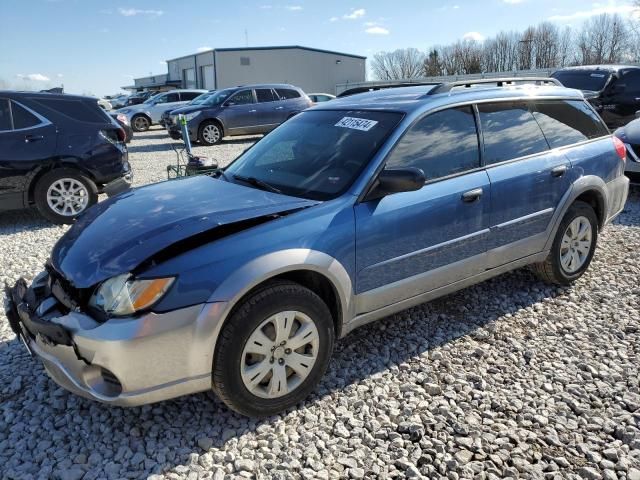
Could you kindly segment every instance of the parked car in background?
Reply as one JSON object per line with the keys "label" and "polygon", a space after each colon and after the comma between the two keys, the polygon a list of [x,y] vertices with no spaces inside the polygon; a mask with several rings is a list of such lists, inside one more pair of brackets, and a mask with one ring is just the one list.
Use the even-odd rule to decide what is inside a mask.
{"label": "parked car in background", "polygon": [[161,116],[160,124],[166,128],[168,128],[169,123],[171,120],[171,115],[173,111],[177,111],[183,108],[189,107],[189,106],[202,104],[205,100],[215,92],[215,90],[210,90],[198,96],[190,102],[185,105],[181,105],[176,108],[173,107],[165,110]]}
{"label": "parked car in background", "polygon": [[336,96],[334,95],[323,93],[309,93],[307,95],[313,103],[319,103],[328,101],[332,100],[336,98]]}
{"label": "parked car in background", "polygon": [[146,91],[142,92],[138,92],[127,97],[127,98],[123,107],[136,105],[142,103],[146,100],[152,96],[156,95],[160,92],[156,91]]}
{"label": "parked car in background", "polygon": [[117,112],[126,115],[132,127],[135,132],[142,132],[148,130],[150,126],[159,123],[162,115],[166,110],[186,104],[208,90],[182,89],[177,89],[152,96],[140,104],[121,108]]}
{"label": "parked car in background", "polygon": [[108,100],[104,99],[98,99],[97,102],[98,106],[104,110],[108,110],[106,111],[112,110],[112,105]]}
{"label": "parked car in background", "polygon": [[129,164],[124,132],[97,104],[95,98],[61,94],[6,91],[0,91],[0,210],[18,209],[35,206],[44,217],[55,223],[72,223],[76,217],[97,201],[98,196],[110,182],[130,178],[131,169]]}
{"label": "parked car in background", "polygon": [[578,89],[583,91],[588,101],[592,103],[607,125],[611,128],[616,128],[624,125],[635,118],[635,113],[640,107],[640,66],[608,65],[595,65],[564,68],[556,71],[551,76],[557,79],[566,87]]}
{"label": "parked car in background", "polygon": [[[288,119],[312,105],[311,101],[301,89],[287,84],[261,84],[230,88],[217,91],[200,104],[180,109],[180,113],[185,115],[191,141],[197,141],[205,145],[215,145],[225,136],[267,133]],[[177,119],[178,112],[174,111],[170,116],[169,135],[174,139],[182,138]]]}
{"label": "parked car in background", "polygon": [[[249,416],[268,416],[296,405],[316,387],[327,367],[336,339],[367,323],[526,265],[551,284],[569,285],[583,275],[591,263],[600,230],[623,210],[629,187],[624,171],[625,150],[578,91],[559,87],[456,88],[444,83],[425,92],[422,87],[393,89],[348,97],[304,111],[281,125],[213,177],[197,176],[142,187],[102,202],[90,210],[56,243],[44,272],[35,278],[30,289],[22,278],[9,294],[8,322],[61,386],[84,396],[113,405],[138,405],[212,389],[231,409]],[[253,88],[244,88],[225,94],[222,105],[240,91],[240,99],[253,100]]]}
{"label": "parked car in background", "polygon": [[128,121],[128,118],[124,114],[113,112],[112,111],[109,115],[118,123],[125,133],[125,143],[129,143],[133,137],[133,131]]}
{"label": "parked car in background", "polygon": [[628,155],[628,159],[626,167],[626,172],[635,175],[640,175],[640,118],[632,121],[623,127],[618,128],[613,134],[624,143],[626,147]]}
{"label": "parked car in background", "polygon": [[124,107],[129,96],[130,95],[123,94],[114,97],[108,100],[111,102],[113,110],[114,109],[118,109]]}

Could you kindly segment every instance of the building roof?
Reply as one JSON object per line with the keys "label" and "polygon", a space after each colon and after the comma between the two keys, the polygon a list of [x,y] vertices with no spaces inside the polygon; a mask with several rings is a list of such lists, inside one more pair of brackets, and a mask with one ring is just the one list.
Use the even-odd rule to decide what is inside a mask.
{"label": "building roof", "polygon": [[366,56],[362,56],[334,51],[302,46],[296,45],[289,45],[287,46],[273,46],[251,47],[223,48],[216,48],[174,58],[167,60],[167,62],[189,57],[200,55],[204,53],[219,51],[217,52],[242,51],[267,50],[297,49],[309,51],[350,57],[360,59],[366,59]]}

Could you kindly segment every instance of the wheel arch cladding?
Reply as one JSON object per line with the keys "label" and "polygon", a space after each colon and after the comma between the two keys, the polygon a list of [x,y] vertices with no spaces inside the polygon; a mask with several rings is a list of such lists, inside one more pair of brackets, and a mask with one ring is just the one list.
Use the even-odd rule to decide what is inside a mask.
{"label": "wheel arch cladding", "polygon": [[606,219],[606,215],[605,202],[602,193],[594,189],[589,189],[579,194],[575,199],[573,203],[581,201],[591,206],[594,210],[598,219],[598,228],[601,229],[604,225]]}
{"label": "wheel arch cladding", "polygon": [[28,185],[25,191],[25,202],[30,203],[34,202],[35,189],[38,182],[44,175],[58,168],[67,168],[75,170],[80,174],[87,177],[90,180],[95,183],[95,179],[93,175],[82,167],[78,159],[70,158],[60,159],[57,161],[43,166],[34,171],[28,181]]}

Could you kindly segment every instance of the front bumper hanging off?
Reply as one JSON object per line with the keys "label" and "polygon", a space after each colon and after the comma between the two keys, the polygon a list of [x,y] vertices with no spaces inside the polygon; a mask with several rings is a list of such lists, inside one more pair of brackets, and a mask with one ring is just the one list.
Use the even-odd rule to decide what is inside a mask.
{"label": "front bumper hanging off", "polygon": [[83,311],[63,288],[60,282],[46,271],[35,278],[31,286],[22,278],[12,287],[5,286],[7,303],[6,312],[11,328],[33,356],[38,357],[53,380],[64,388],[83,397],[114,405],[131,406],[146,404],[210,389],[213,351],[225,303],[202,304],[159,314],[151,313],[99,322]]}

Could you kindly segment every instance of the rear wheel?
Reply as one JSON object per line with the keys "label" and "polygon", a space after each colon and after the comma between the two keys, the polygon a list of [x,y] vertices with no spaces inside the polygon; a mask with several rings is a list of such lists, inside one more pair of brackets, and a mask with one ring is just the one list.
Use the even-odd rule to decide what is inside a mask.
{"label": "rear wheel", "polygon": [[547,282],[562,285],[568,285],[582,276],[589,266],[595,252],[598,234],[598,219],[592,207],[588,203],[577,201],[569,208],[559,227],[550,252],[545,261],[531,266],[535,273],[543,280]]}
{"label": "rear wheel", "polygon": [[68,168],[59,168],[48,172],[39,179],[34,189],[34,200],[39,213],[52,222],[60,224],[72,224],[75,218],[89,207],[97,202],[97,187],[93,181],[76,170]]}
{"label": "rear wheel", "polygon": [[221,399],[232,409],[242,414],[255,417],[267,416],[283,411],[306,398],[322,377],[327,367],[334,343],[334,333],[332,317],[326,305],[315,293],[293,282],[274,282],[255,292],[241,304],[222,329],[214,357],[213,378],[214,389]]}
{"label": "rear wheel", "polygon": [[144,115],[140,114],[136,115],[132,118],[131,125],[132,129],[136,132],[143,132],[148,130],[151,124],[149,118]]}
{"label": "rear wheel", "polygon": [[222,138],[222,131],[219,124],[213,121],[207,121],[202,124],[199,129],[198,140],[202,143],[206,145],[211,146],[216,144],[220,142]]}

